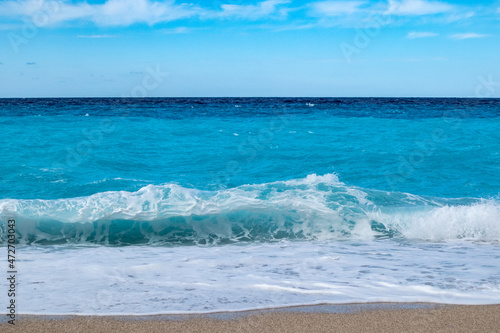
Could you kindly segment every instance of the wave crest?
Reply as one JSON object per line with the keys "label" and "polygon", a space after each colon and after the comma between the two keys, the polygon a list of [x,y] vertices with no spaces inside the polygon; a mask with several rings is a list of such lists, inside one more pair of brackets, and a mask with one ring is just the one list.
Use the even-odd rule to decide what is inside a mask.
{"label": "wave crest", "polygon": [[[500,207],[496,201],[487,201],[476,199],[429,199],[409,194],[370,190],[344,185],[334,174],[320,175],[313,174],[301,179],[243,186],[217,191],[206,191],[186,188],[175,184],[149,185],[136,192],[116,191],[99,193],[86,197],[52,200],[19,200],[9,199],[0,201],[0,215],[3,219],[15,217],[20,241],[28,244],[93,243],[119,245],[145,243],[184,244],[199,244],[247,241],[270,241],[284,239],[298,239],[315,240],[353,238],[395,237],[436,241],[447,241],[459,239],[482,241],[500,241]],[[0,242],[5,243],[6,231],[3,226],[0,230]]]}

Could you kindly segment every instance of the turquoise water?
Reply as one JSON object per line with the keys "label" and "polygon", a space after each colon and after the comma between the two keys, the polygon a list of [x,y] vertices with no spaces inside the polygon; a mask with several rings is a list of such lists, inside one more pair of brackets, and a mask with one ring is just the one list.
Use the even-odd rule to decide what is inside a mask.
{"label": "turquoise water", "polygon": [[[459,218],[461,206],[469,207],[470,223],[482,230],[489,223],[477,222],[471,210],[492,207],[492,219],[497,219],[500,178],[500,102],[496,100],[444,99],[163,99],[137,100],[86,99],[2,100],[0,124],[1,135],[1,214],[24,217],[33,225],[20,236],[21,241],[47,243],[83,242],[120,244],[157,242],[206,243],[243,240],[295,238],[313,239],[327,237],[328,229],[338,238],[340,232],[349,236],[356,223],[369,218],[373,230],[387,237],[404,234],[403,226],[421,219],[421,215],[434,209],[451,206],[449,219]],[[485,235],[456,229],[449,237],[498,240],[498,234]],[[122,236],[108,234],[110,227]]]}
{"label": "turquoise water", "polygon": [[[25,313],[135,313],[122,298],[123,285],[136,286],[130,300],[154,289],[156,293],[150,306],[142,306],[140,313],[199,312],[325,302],[402,301],[429,301],[459,303],[496,303],[500,298],[499,251],[500,231],[500,99],[194,99],[0,99],[0,218],[17,220],[17,238],[25,253],[24,272],[31,284],[26,284]],[[86,269],[59,283],[38,263],[49,263],[52,270],[77,262]],[[89,307],[81,307],[83,277],[99,284],[87,283],[96,303]],[[178,298],[159,303],[153,300],[166,297],[156,283],[167,283],[169,293],[179,293]],[[50,292],[32,287],[41,282],[60,286]],[[210,278],[194,270],[208,271],[214,288],[197,288]],[[74,302],[65,307],[64,295],[76,289]],[[178,291],[185,279],[197,294]],[[195,266],[183,266],[183,258],[200,258]],[[0,243],[6,244],[7,225],[1,224]],[[398,277],[381,285],[372,284],[392,274]],[[149,267],[139,282],[129,276],[141,277],[143,267]],[[293,260],[283,248],[293,249]],[[161,258],[177,263],[171,268]],[[405,262],[411,262],[415,270],[405,268]],[[426,254],[418,258],[411,255],[419,251]],[[276,285],[265,279],[272,275]]]}
{"label": "turquoise water", "polygon": [[53,199],[86,196],[106,191],[135,191],[149,184],[175,183],[184,187],[210,190],[302,178],[312,174],[337,174],[342,181],[351,186],[440,197],[495,197],[499,194],[500,139],[499,122],[500,108],[498,100],[393,100],[376,99],[314,100],[223,99],[219,100],[173,100],[154,100],[118,102],[99,100],[31,100],[1,101],[0,106],[1,145],[4,149],[1,158],[1,198],[32,199]]}

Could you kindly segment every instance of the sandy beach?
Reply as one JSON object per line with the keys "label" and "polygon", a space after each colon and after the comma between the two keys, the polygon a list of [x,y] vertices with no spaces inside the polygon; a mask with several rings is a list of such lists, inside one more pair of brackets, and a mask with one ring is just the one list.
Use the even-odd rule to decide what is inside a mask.
{"label": "sandy beach", "polygon": [[402,305],[371,304],[367,305],[345,305],[302,307],[204,315],[133,316],[21,316],[17,321],[15,327],[3,321],[0,327],[2,332],[16,331],[21,332],[99,332],[108,333],[117,332],[121,333],[128,332],[146,333],[161,332],[323,332],[487,332],[500,332],[500,305],[457,306],[451,305],[413,304]]}

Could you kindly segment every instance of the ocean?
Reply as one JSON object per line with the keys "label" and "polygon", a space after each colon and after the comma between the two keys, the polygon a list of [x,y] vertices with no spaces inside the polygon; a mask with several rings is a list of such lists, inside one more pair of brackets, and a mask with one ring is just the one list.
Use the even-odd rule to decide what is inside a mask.
{"label": "ocean", "polygon": [[[134,98],[68,99],[0,99],[0,243],[6,277],[9,234],[15,233],[16,305],[19,314],[172,314],[246,310],[296,305],[380,302],[425,302],[455,304],[500,304],[500,99],[350,98]],[[0,286],[6,295],[9,281],[2,277]],[[15,220],[15,232],[8,225],[8,220]]]}

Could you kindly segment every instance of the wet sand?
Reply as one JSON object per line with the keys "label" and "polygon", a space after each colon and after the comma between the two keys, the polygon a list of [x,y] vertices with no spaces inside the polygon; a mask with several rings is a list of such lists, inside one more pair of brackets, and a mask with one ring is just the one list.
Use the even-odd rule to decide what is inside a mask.
{"label": "wet sand", "polygon": [[203,332],[207,333],[230,332],[378,332],[500,332],[500,305],[464,305],[406,304],[381,303],[373,304],[330,305],[295,307],[265,310],[199,315],[124,316],[34,316],[24,315],[18,316],[15,326],[7,323],[4,315],[0,324],[0,332],[49,332],[53,333],[88,332],[117,333],[132,332],[143,333],[166,332]]}

